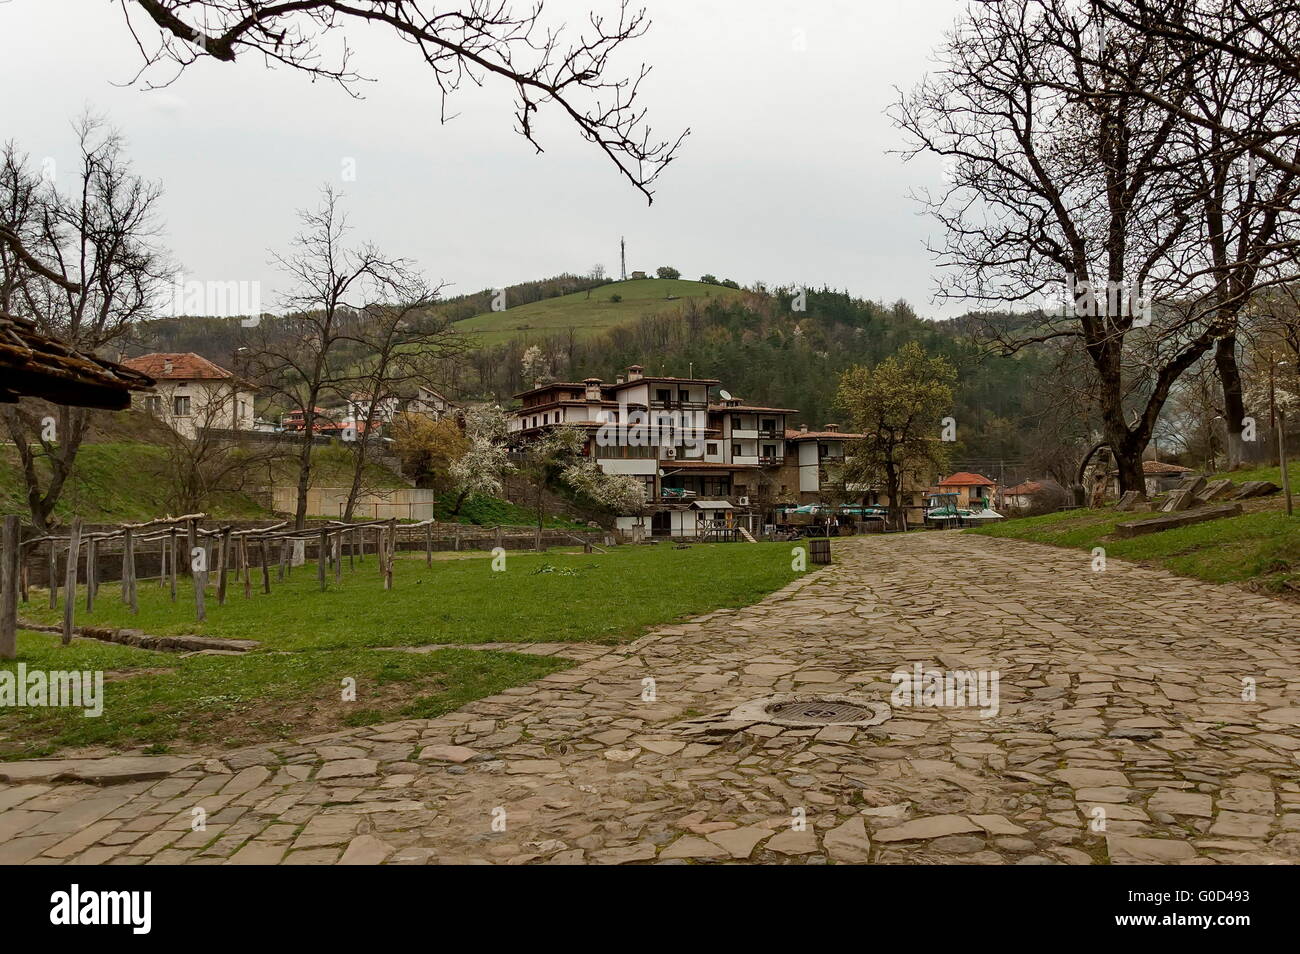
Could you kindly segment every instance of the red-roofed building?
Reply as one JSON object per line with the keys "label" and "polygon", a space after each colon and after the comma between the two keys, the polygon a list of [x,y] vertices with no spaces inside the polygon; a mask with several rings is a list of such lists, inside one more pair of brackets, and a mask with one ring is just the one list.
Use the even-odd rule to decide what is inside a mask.
{"label": "red-roofed building", "polygon": [[232,373],[198,354],[190,353],[152,353],[124,360],[122,364],[156,380],[155,393],[138,396],[134,403],[166,423],[184,437],[193,439],[201,428],[251,430],[254,425],[254,391]]}
{"label": "red-roofed building", "polygon": [[991,508],[996,482],[979,474],[968,472],[957,472],[941,480],[938,485],[938,493],[943,494],[957,494],[955,506],[965,509],[982,509]]}

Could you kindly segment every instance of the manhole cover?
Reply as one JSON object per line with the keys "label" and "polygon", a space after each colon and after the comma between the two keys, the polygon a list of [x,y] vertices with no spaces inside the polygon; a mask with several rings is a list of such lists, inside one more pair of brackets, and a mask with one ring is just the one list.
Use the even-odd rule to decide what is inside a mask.
{"label": "manhole cover", "polygon": [[893,715],[888,705],[856,697],[840,695],[787,694],[756,700],[743,704],[732,711],[729,718],[735,721],[792,726],[829,725],[862,727],[880,724]]}
{"label": "manhole cover", "polygon": [[870,718],[874,714],[869,709],[852,703],[817,700],[809,701],[779,703],[768,708],[769,714],[785,721],[801,722],[821,724],[858,721]]}

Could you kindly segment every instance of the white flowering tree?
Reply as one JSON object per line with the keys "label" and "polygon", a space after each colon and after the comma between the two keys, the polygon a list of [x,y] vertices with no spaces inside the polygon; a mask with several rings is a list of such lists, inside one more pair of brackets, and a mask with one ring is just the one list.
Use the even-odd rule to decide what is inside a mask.
{"label": "white flowering tree", "polygon": [[457,499],[451,514],[455,516],[467,498],[475,494],[498,497],[502,495],[504,476],[513,470],[505,443],[507,424],[504,412],[498,405],[480,405],[469,408],[465,413],[465,435],[469,445],[464,454],[449,465],[448,472]]}
{"label": "white flowering tree", "polygon": [[624,515],[639,512],[645,503],[645,485],[636,478],[628,475],[610,474],[603,471],[595,461],[587,457],[580,457],[568,465],[561,474],[563,482],[573,490],[597,505],[617,515]]}

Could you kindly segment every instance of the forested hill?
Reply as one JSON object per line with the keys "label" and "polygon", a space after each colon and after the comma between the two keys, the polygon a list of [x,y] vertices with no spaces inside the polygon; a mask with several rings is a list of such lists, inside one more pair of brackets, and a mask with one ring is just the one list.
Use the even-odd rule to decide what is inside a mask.
{"label": "forested hill", "polygon": [[[809,290],[803,311],[793,311],[790,293],[747,293],[736,299],[690,303],[673,314],[642,318],[585,341],[559,335],[542,347],[548,372],[563,380],[579,380],[590,375],[609,380],[630,364],[643,364],[648,372],[715,377],[733,394],[753,402],[801,409],[797,422],[818,425],[847,422],[834,405],[837,377],[854,364],[874,364],[914,339],[931,352],[947,356],[960,373],[954,410],[959,436],[958,459],[1023,458],[1027,434],[1033,427],[1031,410],[1041,405],[1043,389],[1050,388],[1048,357],[1031,352],[1012,357],[986,356],[963,324],[923,321],[903,301],[890,306],[852,298],[844,292]],[[532,384],[521,375],[525,344],[515,342],[474,352],[470,359],[475,377],[461,383],[466,389],[506,397]]]}
{"label": "forested hill", "polygon": [[[608,380],[633,363],[655,373],[718,377],[732,393],[749,401],[801,409],[797,422],[819,427],[829,422],[848,424],[833,404],[838,374],[854,364],[874,364],[911,340],[949,358],[960,374],[953,413],[958,425],[957,461],[1024,460],[1034,419],[1032,413],[1052,390],[1047,356],[1031,351],[1012,357],[987,356],[973,341],[971,320],[937,322],[920,319],[904,301],[888,306],[827,289],[807,291],[801,312],[789,291],[738,291],[731,295],[673,301],[670,307],[585,336],[560,331],[548,337],[538,328],[527,338],[479,346],[446,370],[445,389],[461,398],[490,398],[509,403],[513,394],[530,386],[537,371],[568,381],[592,375]],[[142,325],[131,345],[133,353],[149,350],[194,351],[228,367],[241,336],[236,319],[173,318]],[[572,293],[571,276],[526,285],[541,299]],[[451,303],[457,319],[482,304],[472,296]],[[535,357],[526,381],[523,358],[528,348],[540,349],[540,369]]]}

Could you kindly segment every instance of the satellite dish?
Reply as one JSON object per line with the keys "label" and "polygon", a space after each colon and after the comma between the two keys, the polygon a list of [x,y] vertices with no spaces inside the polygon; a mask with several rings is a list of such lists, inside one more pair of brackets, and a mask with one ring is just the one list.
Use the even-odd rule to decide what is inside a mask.
{"label": "satellite dish", "polygon": [[720,398],[725,401],[729,401],[733,399],[731,394],[725,389],[720,389],[719,394]]}

